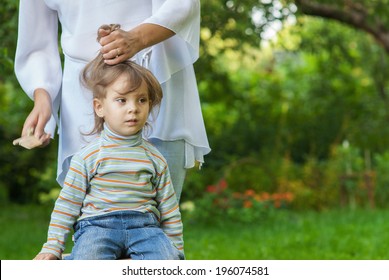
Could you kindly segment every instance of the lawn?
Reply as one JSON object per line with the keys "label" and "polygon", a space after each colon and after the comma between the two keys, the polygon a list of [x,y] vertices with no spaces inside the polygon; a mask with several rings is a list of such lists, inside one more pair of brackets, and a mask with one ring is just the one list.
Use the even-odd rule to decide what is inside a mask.
{"label": "lawn", "polygon": [[357,260],[370,260],[389,259],[389,240],[386,235],[389,230],[389,211],[378,210],[370,211],[342,211],[338,210],[320,213],[314,212],[299,213],[293,212],[282,212],[274,215],[267,220],[251,225],[235,225],[228,222],[224,225],[204,227],[193,224],[185,224],[186,255],[188,259],[253,259],[276,260],[309,260],[313,259],[340,260],[344,259]]}
{"label": "lawn", "polygon": [[[187,259],[198,260],[224,260],[235,259],[246,260],[253,259],[274,260],[335,259],[371,260],[389,259],[389,240],[386,235],[389,230],[389,210],[333,210],[325,212],[302,212],[280,211],[255,224],[246,225],[233,223],[228,221],[220,222],[210,225],[196,222],[184,217],[185,250]],[[0,259],[13,259],[17,260],[33,258],[39,250],[46,237],[51,207],[16,205],[4,205],[0,207],[1,212],[0,221],[1,226],[0,237]]]}

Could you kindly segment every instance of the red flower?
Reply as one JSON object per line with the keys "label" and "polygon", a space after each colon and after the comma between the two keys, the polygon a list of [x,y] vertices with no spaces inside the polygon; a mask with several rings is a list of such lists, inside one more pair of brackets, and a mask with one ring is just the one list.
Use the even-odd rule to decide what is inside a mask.
{"label": "red flower", "polygon": [[243,204],[243,207],[246,208],[251,208],[253,205],[252,201],[248,200],[245,200]]}
{"label": "red flower", "polygon": [[252,189],[248,189],[245,191],[245,195],[249,197],[254,197],[256,194],[254,190]]}
{"label": "red flower", "polygon": [[273,200],[282,200],[283,198],[283,194],[281,193],[273,193],[271,197],[272,197]]}
{"label": "red flower", "polygon": [[293,193],[289,192],[285,193],[285,200],[290,202],[293,201],[294,197]]}
{"label": "red flower", "polygon": [[211,193],[217,193],[217,189],[216,186],[212,185],[209,185],[208,187],[207,185],[206,192]]}
{"label": "red flower", "polygon": [[218,186],[219,184],[219,186],[221,190],[225,190],[226,189],[228,185],[226,180],[224,178],[220,180]]}
{"label": "red flower", "polygon": [[265,201],[270,199],[270,194],[266,192],[263,192],[261,195],[262,200]]}
{"label": "red flower", "polygon": [[233,192],[235,193],[232,193],[232,197],[236,199],[238,199],[242,197],[241,193],[237,192]]}

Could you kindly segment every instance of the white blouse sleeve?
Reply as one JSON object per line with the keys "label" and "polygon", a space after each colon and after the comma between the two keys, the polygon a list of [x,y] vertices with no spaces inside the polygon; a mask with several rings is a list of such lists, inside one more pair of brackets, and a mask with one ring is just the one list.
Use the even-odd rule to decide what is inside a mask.
{"label": "white blouse sleeve", "polygon": [[33,94],[36,88],[42,88],[49,92],[53,103],[61,87],[62,73],[61,62],[58,47],[58,17],[56,12],[48,8],[43,0],[21,0],[19,8],[19,21],[17,46],[15,60],[15,73],[21,86],[30,98],[33,99]]}
{"label": "white blouse sleeve", "polygon": [[187,42],[196,54],[196,60],[198,55],[200,23],[200,1],[196,0],[153,0],[153,16],[147,20],[147,22],[157,24],[165,27],[175,32],[180,37]]}
{"label": "white blouse sleeve", "polygon": [[198,59],[199,55],[200,25],[200,0],[153,0],[152,16],[143,22],[155,24],[168,28],[177,34],[176,35],[152,47],[152,54],[149,67],[161,83],[170,79],[171,75],[183,69],[192,64]]}

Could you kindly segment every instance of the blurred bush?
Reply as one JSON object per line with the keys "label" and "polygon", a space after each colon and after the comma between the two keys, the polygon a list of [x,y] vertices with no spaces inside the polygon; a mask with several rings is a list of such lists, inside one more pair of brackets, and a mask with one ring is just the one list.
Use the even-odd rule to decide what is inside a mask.
{"label": "blurred bush", "polygon": [[[268,162],[263,162],[253,158],[243,158],[234,162],[217,172],[208,170],[209,178],[214,181],[210,184],[203,175],[199,178],[199,172],[189,173],[186,188],[188,193],[196,194],[191,197],[187,196],[182,200],[190,205],[191,217],[209,222],[225,218],[242,222],[251,222],[264,218],[270,210],[275,212],[278,208],[300,210],[323,210],[331,208],[348,208],[352,209],[361,208],[386,207],[389,200],[389,152],[375,156],[373,161],[367,151],[362,154],[361,150],[345,141],[341,145],[333,146],[330,158],[325,161],[320,161],[314,158],[308,158],[304,164],[296,164],[287,156],[275,158]],[[195,187],[196,191],[188,190],[189,186]]]}

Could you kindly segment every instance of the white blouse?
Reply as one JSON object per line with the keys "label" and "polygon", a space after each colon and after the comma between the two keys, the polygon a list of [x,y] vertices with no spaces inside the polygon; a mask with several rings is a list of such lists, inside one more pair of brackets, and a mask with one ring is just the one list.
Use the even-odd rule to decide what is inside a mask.
{"label": "white blouse", "polygon": [[[177,34],[167,40],[137,54],[133,59],[142,65],[145,53],[151,54],[147,66],[161,83],[164,95],[157,119],[151,118],[152,130],[148,137],[167,141],[178,140],[185,140],[185,153],[186,159],[185,168],[192,168],[196,161],[204,163],[204,156],[210,151],[201,110],[199,97],[193,64],[198,58],[199,48],[200,16],[200,0],[194,0],[25,0],[20,0],[19,15],[19,29],[15,63],[15,73],[23,89],[32,100],[34,89],[43,88],[47,90],[53,101],[53,116],[44,130],[53,136],[57,124],[59,124],[58,180],[61,184],[68,167],[68,158],[92,140],[84,134],[91,131],[93,124],[92,94],[81,85],[79,75],[85,64],[96,56],[101,46],[96,42],[97,28],[103,24],[120,24],[123,30],[129,30],[142,23],[151,23],[166,27]],[[61,46],[65,57],[63,71],[58,50],[58,19],[61,26]],[[60,118],[56,117],[60,110]]]}

